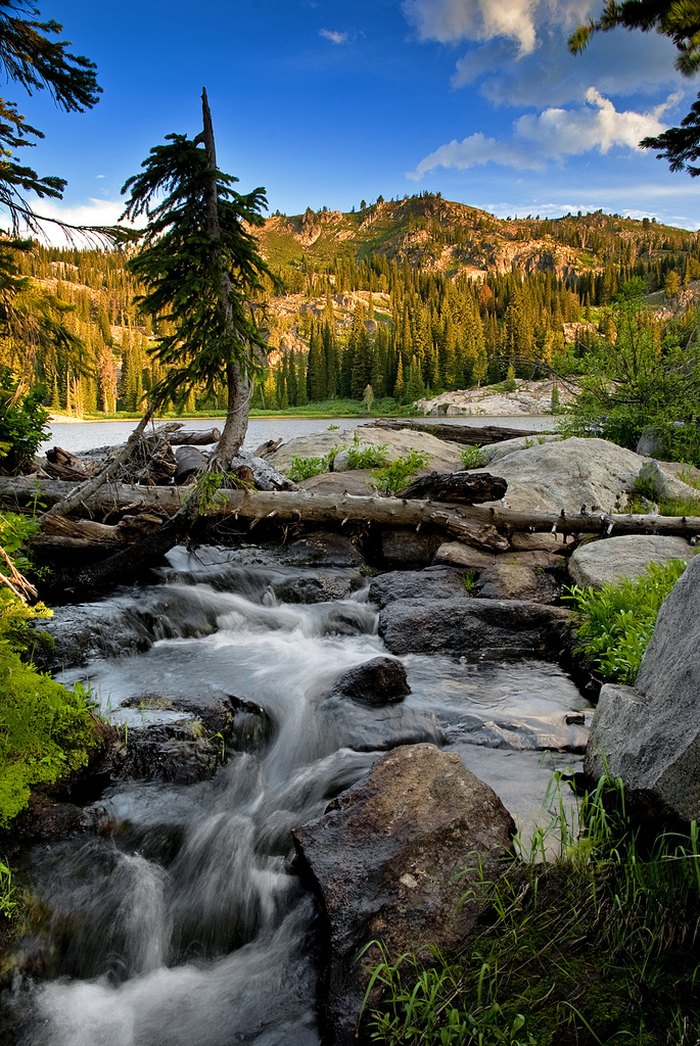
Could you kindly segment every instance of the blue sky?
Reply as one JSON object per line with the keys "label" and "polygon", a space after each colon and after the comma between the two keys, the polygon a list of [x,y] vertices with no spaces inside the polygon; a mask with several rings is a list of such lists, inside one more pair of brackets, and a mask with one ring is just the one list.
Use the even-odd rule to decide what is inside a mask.
{"label": "blue sky", "polygon": [[621,31],[598,35],[581,57],[568,54],[565,41],[576,24],[599,11],[604,0],[221,0],[118,0],[36,0],[42,16],[63,23],[63,38],[96,62],[103,94],[96,108],[85,114],[62,114],[42,94],[28,99],[13,83],[1,89],[47,137],[23,157],[42,174],[57,174],[69,179],[63,203],[43,210],[79,222],[113,221],[120,211],[120,187],[170,131],[195,135],[200,127],[200,91],[206,84],[213,114],[220,168],[239,176],[242,190],[265,185],[271,212],[299,213],[307,207],[346,210],[382,195],[387,199],[426,190],[505,216],[603,210],[700,229],[700,180],[669,172],[665,162],[637,148],[638,139],[679,121],[696,95],[699,83],[682,78],[673,68],[674,48],[660,35]]}

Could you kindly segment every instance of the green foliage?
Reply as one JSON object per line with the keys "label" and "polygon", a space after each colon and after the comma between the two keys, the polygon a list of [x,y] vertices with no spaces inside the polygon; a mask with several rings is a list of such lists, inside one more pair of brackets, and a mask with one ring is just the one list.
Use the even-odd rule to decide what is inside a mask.
{"label": "green foliage", "polygon": [[95,745],[88,693],[79,684],[70,690],[21,661],[8,642],[0,638],[0,827],[5,827],[27,804],[32,786],[43,784],[52,784],[87,764],[90,751]]}
{"label": "green foliage", "polygon": [[462,450],[461,455],[462,467],[467,470],[479,468],[485,465],[485,456],[483,450],[477,446],[468,446]]}
{"label": "green foliage", "polygon": [[475,888],[485,899],[486,913],[460,952],[446,958],[434,949],[391,957],[378,941],[364,950],[365,963],[372,947],[379,951],[365,998],[367,1026],[373,1040],[393,1046],[501,1046],[558,1046],[575,1043],[584,1046],[629,1042],[642,1046],[664,1043],[694,1043],[700,1031],[700,1008],[695,984],[700,971],[700,944],[696,930],[700,919],[700,833],[695,822],[685,832],[643,841],[628,812],[621,782],[604,777],[581,801],[572,824],[569,804],[562,797],[559,783],[553,825],[537,833],[526,859],[503,864],[503,874],[493,881],[480,880]]}
{"label": "green foliage", "polygon": [[636,579],[625,578],[614,584],[608,583],[599,588],[573,586],[564,598],[574,603],[578,616],[575,651],[590,661],[605,679],[628,684],[634,682],[645,650],[651,637],[660,607],[687,565],[681,560],[675,560],[663,565],[650,563],[643,575]]}
{"label": "green foliage", "polygon": [[429,460],[428,454],[410,449],[407,454],[396,459],[383,468],[375,470],[373,474],[376,486],[379,491],[390,494],[397,494],[409,484],[417,472],[426,466]]}
{"label": "green foliage", "polygon": [[478,582],[478,571],[472,568],[468,568],[465,572],[462,579],[464,588],[467,593],[471,595],[476,591]]}
{"label": "green foliage", "polygon": [[0,915],[8,919],[12,918],[17,908],[16,890],[12,882],[12,873],[9,865],[0,859]]}
{"label": "green foliage", "polygon": [[700,463],[700,428],[693,419],[700,411],[700,357],[697,351],[700,317],[696,309],[686,314],[681,321],[663,324],[644,304],[637,281],[630,281],[610,312],[608,336],[593,341],[583,363],[582,392],[575,404],[570,407],[561,428],[568,435],[596,435],[634,450],[642,433],[652,430],[658,446],[657,455],[662,458],[695,464]]}
{"label": "green foliage", "polygon": [[293,482],[298,483],[312,477],[329,471],[331,460],[330,455],[325,455],[317,457],[306,457],[294,455],[287,470],[287,475]]}
{"label": "green foliage", "polygon": [[[26,806],[33,786],[53,784],[86,765],[91,750],[96,744],[90,696],[79,683],[70,691],[34,668],[27,660],[27,652],[35,637],[27,625],[35,618],[50,616],[50,612],[41,604],[29,607],[3,584],[0,588],[0,828],[6,828],[14,817]],[[4,515],[0,517],[0,537],[8,549],[14,553],[29,528],[20,524],[19,517]]]}
{"label": "green foliage", "polygon": [[388,461],[388,449],[386,444],[372,445],[362,444],[359,436],[355,434],[352,445],[347,450],[348,469],[353,470],[358,469],[379,468],[385,466]]}
{"label": "green foliage", "polygon": [[47,427],[49,413],[42,405],[43,389],[36,387],[23,396],[17,382],[8,369],[0,366],[0,473],[14,474],[20,471],[29,464],[39,445],[48,436]]}

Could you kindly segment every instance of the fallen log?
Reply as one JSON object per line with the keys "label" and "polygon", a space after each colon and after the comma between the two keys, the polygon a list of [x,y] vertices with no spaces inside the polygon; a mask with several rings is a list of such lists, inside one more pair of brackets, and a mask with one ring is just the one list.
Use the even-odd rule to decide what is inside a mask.
{"label": "fallen log", "polygon": [[[495,547],[507,548],[506,535],[514,531],[551,532],[566,535],[589,533],[603,537],[622,534],[655,534],[678,535],[690,538],[700,535],[700,517],[627,514],[545,512],[517,510],[488,505],[454,505],[398,498],[328,494],[320,495],[302,491],[222,490],[203,508],[203,515],[212,519],[232,517],[248,520],[276,519],[280,522],[314,522],[321,523],[354,521],[413,527],[430,523],[454,533],[463,528],[463,540],[469,542],[468,527],[487,526],[498,535]],[[101,517],[115,511],[150,511],[171,516],[184,506],[192,491],[191,487],[142,487],[110,483],[94,492],[85,503],[92,516]],[[68,483],[31,477],[0,477],[0,503],[9,508],[32,507],[37,497],[48,504],[59,503],[72,486]]]}
{"label": "fallen log", "polygon": [[525,430],[491,425],[483,426],[473,426],[465,424],[451,424],[429,421],[386,419],[376,419],[366,424],[374,427],[397,430],[404,429],[428,433],[442,440],[465,445],[480,446],[524,436],[534,436],[541,434],[540,430]]}
{"label": "fallen log", "polygon": [[200,451],[194,447],[187,445],[178,446],[175,456],[177,465],[174,475],[174,481],[176,485],[183,485],[191,482],[198,473],[206,469],[208,462],[208,458]]}
{"label": "fallen log", "polygon": [[82,482],[90,479],[98,472],[100,467],[99,463],[83,459],[59,447],[53,447],[47,451],[44,471],[53,479],[69,480]]}
{"label": "fallen log", "polygon": [[400,497],[410,499],[426,498],[443,502],[458,502],[464,504],[474,504],[500,500],[506,494],[507,486],[505,479],[486,473],[473,473],[466,471],[460,471],[449,474],[433,472],[417,479],[401,492]]}
{"label": "fallen log", "polygon": [[220,440],[221,434],[219,428],[214,428],[207,430],[186,430],[182,429],[177,431],[168,433],[167,436],[168,441],[171,445],[184,446],[182,445],[197,446],[209,445],[216,443]]}

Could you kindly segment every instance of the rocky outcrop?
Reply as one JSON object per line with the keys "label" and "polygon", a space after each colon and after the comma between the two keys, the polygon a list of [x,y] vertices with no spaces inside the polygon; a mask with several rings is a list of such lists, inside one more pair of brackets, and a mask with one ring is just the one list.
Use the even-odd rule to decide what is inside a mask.
{"label": "rocky outcrop", "polygon": [[629,800],[658,813],[674,815],[685,820],[700,819],[700,636],[700,560],[692,560],[661,608],[654,633],[645,653],[635,687],[607,685],[603,687],[593,721],[585,762],[586,773],[596,778],[606,772],[622,778]]}
{"label": "rocky outcrop", "polygon": [[666,563],[675,559],[688,560],[694,551],[685,538],[653,535],[624,535],[617,537],[610,537],[603,541],[586,542],[575,549],[569,561],[569,573],[577,585],[598,587],[606,583],[613,583],[623,578],[639,577],[651,562]]}
{"label": "rocky outcrop", "polygon": [[319,896],[328,944],[325,1016],[336,1046],[354,1043],[370,966],[379,958],[376,948],[370,949],[361,962],[357,958],[360,948],[378,939],[392,957],[433,944],[447,953],[459,946],[481,912],[480,883],[502,873],[504,857],[512,852],[513,821],[493,791],[465,768],[457,755],[444,753],[430,744],[400,748],[378,761],[367,778],[332,802],[322,819],[294,830],[297,850]]}

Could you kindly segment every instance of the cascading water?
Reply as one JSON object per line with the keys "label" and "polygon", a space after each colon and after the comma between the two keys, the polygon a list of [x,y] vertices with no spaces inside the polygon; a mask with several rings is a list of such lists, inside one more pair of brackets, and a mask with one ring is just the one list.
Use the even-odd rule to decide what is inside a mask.
{"label": "cascading water", "polygon": [[[101,799],[101,831],[37,850],[33,866],[35,889],[48,915],[36,947],[49,975],[45,982],[19,989],[10,1003],[25,1016],[17,1041],[23,1046],[230,1046],[234,1043],[317,1045],[314,905],[293,871],[290,829],[321,815],[329,798],[361,777],[381,752],[399,743],[448,740],[477,759],[476,772],[488,780],[487,755],[492,758],[490,784],[516,777],[523,793],[522,767],[508,770],[503,759],[516,751],[503,740],[509,728],[536,739],[547,727],[549,713],[584,705],[570,680],[551,665],[472,666],[447,658],[404,658],[413,694],[400,706],[373,708],[329,695],[339,673],[384,651],[376,632],[376,615],[352,572],[327,572],[326,589],[345,591],[345,599],[307,604],[281,603],[273,594],[293,583],[306,592],[313,574],[272,563],[242,563],[230,552],[204,562],[178,551],[160,586],[121,594],[102,604],[70,610],[72,620],[88,617],[97,654],[86,669],[65,672],[64,682],[88,678],[105,714],[134,728],[156,718],[163,722],[177,713],[153,711],[153,696],[196,703],[231,694],[261,707],[270,726],[250,751],[234,751],[212,779],[185,786],[154,781],[122,782]],[[539,697],[529,703],[526,717],[512,696],[519,691],[532,695],[539,670]],[[137,705],[145,694],[150,700],[142,712]],[[120,634],[126,651],[117,657]]]}

